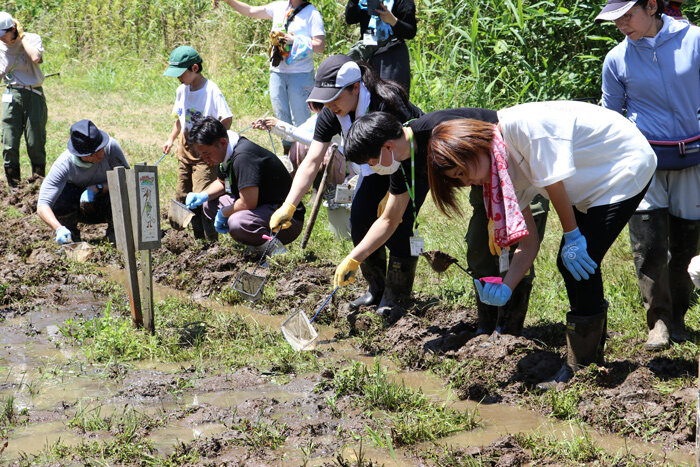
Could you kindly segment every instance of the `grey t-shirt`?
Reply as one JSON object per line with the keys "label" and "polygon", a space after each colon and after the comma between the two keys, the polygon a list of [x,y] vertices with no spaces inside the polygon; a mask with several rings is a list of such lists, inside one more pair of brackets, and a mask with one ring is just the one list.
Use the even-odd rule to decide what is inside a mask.
{"label": "grey t-shirt", "polygon": [[80,187],[87,188],[88,186],[107,182],[106,172],[116,167],[122,166],[128,169],[129,165],[118,142],[111,137],[105,149],[105,155],[101,161],[89,168],[80,168],[74,164],[72,154],[66,150],[56,159],[40,188],[37,206],[46,205],[53,206],[68,182]]}

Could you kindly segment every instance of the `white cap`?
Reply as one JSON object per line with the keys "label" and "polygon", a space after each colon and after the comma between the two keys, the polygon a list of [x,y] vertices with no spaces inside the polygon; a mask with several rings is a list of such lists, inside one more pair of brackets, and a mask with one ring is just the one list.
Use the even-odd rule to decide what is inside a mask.
{"label": "white cap", "polygon": [[8,30],[15,26],[15,24],[14,20],[10,14],[6,12],[2,11],[1,13],[0,11],[0,30]]}

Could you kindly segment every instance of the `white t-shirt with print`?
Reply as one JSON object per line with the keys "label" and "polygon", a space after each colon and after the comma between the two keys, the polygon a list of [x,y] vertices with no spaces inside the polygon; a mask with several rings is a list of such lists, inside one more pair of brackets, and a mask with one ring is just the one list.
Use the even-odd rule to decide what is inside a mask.
{"label": "white t-shirt with print", "polygon": [[[20,40],[9,46],[0,40],[0,77],[4,77],[6,84],[12,85],[39,86],[43,84],[44,76],[38,64],[34,63],[26,52]],[[41,37],[33,33],[25,33],[23,41],[37,49],[43,54],[44,50]]]}
{"label": "white t-shirt with print", "polygon": [[233,116],[225,98],[217,85],[207,78],[205,85],[200,89],[196,91],[191,91],[189,86],[182,84],[177,88],[175,103],[173,109],[173,113],[177,116],[180,121],[182,132],[188,131],[192,125],[192,117],[205,117],[210,116],[222,120]]}
{"label": "white t-shirt with print", "polygon": [[656,156],[645,138],[635,125],[616,112],[594,105],[581,102],[558,101],[523,104],[497,111],[504,139],[508,148],[509,170],[520,208],[524,210],[537,193],[549,198],[544,187],[562,181],[573,205],[581,212],[586,212],[591,207],[606,205],[626,200],[638,194],[649,182],[656,168]]}
{"label": "white t-shirt with print", "polygon": [[[314,6],[309,4],[296,15],[290,24],[287,33],[297,36],[298,35],[310,37],[321,36],[325,36],[324,24],[322,16]],[[269,4],[265,7],[267,14],[272,17],[272,26],[271,31],[284,31],[284,25],[287,17],[287,13],[293,10],[289,1],[278,1]],[[277,67],[270,66],[271,71],[283,73],[304,73],[314,70],[313,56],[311,55],[306,58],[300,60],[296,60],[289,64],[282,60]]]}

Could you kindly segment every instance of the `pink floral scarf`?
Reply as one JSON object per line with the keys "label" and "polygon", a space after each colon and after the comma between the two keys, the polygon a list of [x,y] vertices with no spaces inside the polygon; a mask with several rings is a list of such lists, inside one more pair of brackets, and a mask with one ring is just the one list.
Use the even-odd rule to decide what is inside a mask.
{"label": "pink floral scarf", "polygon": [[493,136],[491,148],[491,183],[484,185],[483,193],[485,207],[488,218],[494,220],[494,240],[497,245],[503,248],[518,242],[523,237],[529,235],[523,215],[520,209],[508,171],[507,148],[497,125],[494,125]]}

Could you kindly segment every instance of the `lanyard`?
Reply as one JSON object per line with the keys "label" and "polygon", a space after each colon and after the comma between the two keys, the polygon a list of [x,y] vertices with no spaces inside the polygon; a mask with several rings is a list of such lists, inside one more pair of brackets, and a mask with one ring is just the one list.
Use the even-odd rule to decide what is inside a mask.
{"label": "lanyard", "polygon": [[416,234],[419,225],[417,220],[418,212],[416,203],[415,198],[415,173],[414,140],[413,133],[409,127],[410,132],[409,136],[410,144],[411,166],[411,181],[412,189],[408,182],[408,178],[402,165],[400,166],[403,174],[409,196],[411,200],[413,205],[414,215],[414,227],[413,225],[414,235]]}

